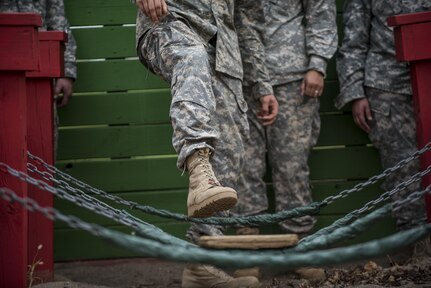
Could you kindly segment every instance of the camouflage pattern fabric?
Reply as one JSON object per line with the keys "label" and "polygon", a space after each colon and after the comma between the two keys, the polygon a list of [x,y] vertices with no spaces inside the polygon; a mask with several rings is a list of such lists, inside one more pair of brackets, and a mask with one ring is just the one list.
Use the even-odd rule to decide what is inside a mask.
{"label": "camouflage pattern fabric", "polygon": [[282,84],[302,79],[304,73],[310,70],[315,70],[325,74],[328,60],[332,57],[337,48],[337,28],[335,20],[336,14],[335,0],[273,0],[275,1],[264,0],[265,18],[265,40],[266,64],[270,74],[271,83],[274,85]]}
{"label": "camouflage pattern fabric", "polygon": [[[260,108],[260,101],[253,99],[250,88],[244,87],[246,98],[250,108],[248,115],[250,126],[250,136],[245,145],[246,149],[244,172],[240,179],[239,202],[232,213],[242,215],[255,215],[268,209],[268,203],[265,184],[263,180],[266,170],[266,153],[272,170],[272,179],[277,211],[303,206],[312,202],[311,189],[309,178],[309,168],[307,162],[312,147],[316,144],[320,130],[319,99],[299,95],[301,80],[283,85],[274,86],[274,94],[277,98],[279,103],[279,113],[274,124],[265,128],[260,123],[256,116]],[[285,232],[296,233],[307,233],[312,229],[315,223],[314,217],[306,216],[298,218],[290,219],[279,224]]]}
{"label": "camouflage pattern fabric", "polygon": [[[325,74],[328,60],[333,56],[337,47],[337,29],[335,19],[335,1],[322,0],[300,1],[280,0],[264,1],[248,1],[255,4],[247,12],[237,9],[237,19],[244,19],[242,25],[237,25],[244,65],[244,94],[250,109],[248,116],[250,124],[250,136],[246,144],[245,166],[238,190],[239,202],[232,214],[251,215],[265,211],[268,207],[265,184],[263,180],[266,170],[266,155],[272,170],[272,177],[277,211],[308,205],[312,201],[309,177],[308,157],[312,148],[316,143],[320,128],[320,119],[318,114],[319,100],[315,98],[303,97],[300,93],[300,85],[305,73],[311,69]],[[279,113],[274,124],[264,128],[256,116],[260,109],[259,97],[274,93],[279,103]],[[315,221],[314,217],[307,216],[279,223],[284,231],[295,233],[307,233],[313,228]],[[243,45],[241,39],[245,27],[252,27],[255,33],[247,36],[255,40],[250,45]],[[250,58],[248,54],[254,54],[256,58]],[[254,60],[247,62],[244,57]],[[262,55],[265,61],[261,61]]]}
{"label": "camouflage pattern fabric", "polygon": [[364,87],[370,87],[398,94],[411,94],[409,68],[407,62],[398,62],[395,57],[395,52],[393,28],[387,26],[387,17],[394,15],[425,11],[431,7],[431,0],[405,0],[384,1],[362,0],[350,0],[345,2],[343,18],[344,24],[344,38],[337,56],[337,67],[341,91],[335,101],[335,106],[339,109],[353,100],[365,97]]}
{"label": "camouflage pattern fabric", "polygon": [[64,54],[65,64],[65,77],[76,79],[77,78],[76,57],[76,42],[71,32],[70,27],[65,15],[63,0],[39,0],[35,1],[25,0],[0,0],[0,12],[32,12],[40,14],[42,18],[43,25],[42,30],[54,30],[63,31],[68,34],[68,40],[66,44],[66,49]]}
{"label": "camouflage pattern fabric", "polygon": [[[249,134],[246,113],[247,105],[242,95],[242,89],[241,80],[230,75],[215,70],[218,52],[212,44],[205,42],[203,38],[186,24],[170,14],[159,23],[151,27],[141,39],[138,45],[138,53],[143,64],[156,74],[160,76],[171,84],[172,100],[170,110],[170,116],[174,132],[172,142],[178,154],[178,169],[185,169],[184,165],[186,158],[192,154],[196,149],[207,147],[214,153],[210,161],[216,176],[222,185],[235,188],[243,163],[244,149],[243,145],[244,137]],[[187,235],[194,243],[200,235],[221,235],[223,228],[218,226],[193,224]],[[226,215],[225,212],[218,215]]]}
{"label": "camouflage pattern fabric", "polygon": [[[396,60],[395,55],[394,38],[392,28],[387,26],[386,20],[388,16],[423,11],[431,7],[431,1],[427,0],[388,1],[388,2],[365,0],[351,0],[345,2],[344,15],[345,34],[337,59],[337,67],[340,83],[340,94],[335,100],[336,107],[341,108],[346,104],[356,99],[367,98],[371,109],[373,119],[370,123],[371,131],[369,135],[370,139],[379,151],[382,164],[384,168],[391,167],[417,149],[416,136],[416,128],[411,97],[411,88],[408,64]],[[393,213],[399,230],[411,228],[414,224],[412,223],[425,216],[424,203],[420,201]],[[385,182],[385,190],[391,189],[419,170],[419,161],[414,161],[404,168],[388,177]],[[410,193],[419,190],[420,183],[413,184],[404,191],[396,195],[394,200],[404,198]]]}
{"label": "camouflage pattern fabric", "polygon": [[[371,141],[379,151],[382,165],[384,169],[391,167],[417,150],[416,133],[416,126],[412,100],[410,95],[395,94],[377,89],[366,87],[365,91],[372,111],[373,119],[370,124],[371,130],[369,136]],[[411,204],[393,212],[393,216],[396,220],[397,229],[402,230],[413,228],[419,219],[426,219],[425,202],[422,200]],[[385,179],[384,190],[388,191],[394,188],[400,183],[408,180],[411,176],[419,171],[420,167],[419,158],[396,172],[390,175]],[[410,185],[405,189],[394,195],[393,201],[405,199],[408,195],[421,189],[420,181]]]}

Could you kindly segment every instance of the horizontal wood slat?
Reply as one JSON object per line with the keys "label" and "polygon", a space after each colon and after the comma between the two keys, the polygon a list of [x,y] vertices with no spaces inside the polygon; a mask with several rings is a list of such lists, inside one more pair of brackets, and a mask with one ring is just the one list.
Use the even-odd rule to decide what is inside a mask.
{"label": "horizontal wood slat", "polygon": [[[168,156],[147,157],[140,159],[118,160],[96,160],[80,161],[76,162],[72,161],[60,161],[56,164],[60,169],[85,182],[98,188],[108,191],[132,191],[186,188],[188,184],[188,180],[186,174],[181,178],[181,171],[176,169],[176,155]],[[313,150],[310,161],[311,179],[316,180],[339,179],[364,179],[376,174],[381,170],[377,152],[374,148],[364,147],[350,147],[345,149],[333,149]]]}
{"label": "horizontal wood slat", "polygon": [[59,109],[59,114],[61,126],[95,125],[112,124],[146,124],[169,123],[169,110],[171,98],[169,89],[161,89],[159,90],[147,90],[135,92],[105,93],[100,93],[84,95],[77,95],[72,97],[68,105]]}
{"label": "horizontal wood slat", "polygon": [[116,91],[147,89],[152,89],[169,88],[168,84],[160,78],[150,72],[141,64],[139,60],[111,60],[107,61],[85,62],[78,63],[77,66],[79,73],[78,79],[74,87],[75,92],[93,92]]}
{"label": "horizontal wood slat", "polygon": [[[164,209],[172,212],[186,214],[186,205],[188,189],[182,189],[180,190],[154,191],[127,193],[112,193],[124,199],[160,209]],[[331,215],[338,214],[342,215],[362,207],[367,202],[378,198],[382,191],[378,185],[372,185],[360,191],[352,193],[348,197],[337,200],[321,210],[320,215]],[[98,224],[111,226],[119,224],[116,221],[100,216],[88,209],[80,208],[73,203],[56,198],[55,203],[55,207],[64,213],[74,215],[86,221]],[[313,198],[315,202],[320,201],[332,195],[336,195],[341,191],[354,187],[357,181],[348,181],[350,182],[313,183]],[[167,222],[172,222],[172,219],[160,217],[144,213],[140,211],[131,209],[125,206],[92,194],[91,195],[117,209],[124,210],[144,221],[157,224]],[[273,195],[272,186],[268,184],[269,195],[268,197],[270,202],[274,202]],[[62,222],[56,222],[56,228],[67,228],[66,224]],[[274,205],[271,203],[270,211],[272,214]]]}
{"label": "horizontal wood slat", "polygon": [[[64,129],[60,129],[59,140],[59,147],[58,160],[76,159],[120,157],[171,154],[175,153],[171,145],[172,130],[171,123],[166,124],[135,126],[80,127]],[[366,133],[355,126],[351,115],[325,115],[321,117],[322,123],[322,129],[319,137],[318,146],[349,145],[364,145],[370,142]],[[76,141],[76,139],[86,139],[83,141]]]}
{"label": "horizontal wood slat", "polygon": [[65,8],[67,17],[72,26],[99,25],[114,25],[131,24],[135,23],[136,19],[137,10],[136,6],[129,1],[119,0],[65,0]]}
{"label": "horizontal wood slat", "polygon": [[135,27],[113,26],[104,26],[106,27],[79,29],[73,29],[73,34],[78,44],[77,47],[77,59],[117,58],[136,57],[137,55],[135,41],[135,33],[136,29]]}

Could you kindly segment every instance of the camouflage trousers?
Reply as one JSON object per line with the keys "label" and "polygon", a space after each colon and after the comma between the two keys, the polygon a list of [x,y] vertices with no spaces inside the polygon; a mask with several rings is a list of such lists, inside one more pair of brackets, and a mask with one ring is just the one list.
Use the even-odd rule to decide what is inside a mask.
{"label": "camouflage trousers", "polygon": [[[300,87],[301,81],[297,81],[286,84],[275,86],[274,92],[279,104],[279,113],[274,124],[265,128],[256,116],[260,108],[260,102],[253,99],[251,92],[245,86],[244,93],[250,109],[248,115],[250,126],[250,136],[246,143],[245,163],[238,190],[239,202],[232,214],[247,215],[257,214],[268,209],[267,189],[263,178],[266,172],[266,159],[271,169],[272,180],[275,197],[276,210],[280,211],[306,205],[312,202],[311,189],[310,185],[308,160],[311,149],[316,144],[320,129],[320,118],[318,112],[320,104],[317,98],[304,97],[300,95]],[[311,215],[284,221],[279,224],[284,231],[294,233],[307,233],[312,229],[316,221]]]}
{"label": "camouflage trousers", "polygon": [[[372,88],[366,88],[366,92],[372,113],[373,119],[370,124],[371,130],[369,135],[370,139],[379,152],[383,168],[386,169],[393,166],[417,150],[416,131],[416,125],[411,95],[405,95],[395,94]],[[424,200],[421,200],[392,212],[399,230],[403,230],[411,228],[421,223],[417,221],[426,217]],[[385,190],[391,190],[400,183],[406,180],[419,171],[420,167],[419,159],[411,162],[406,166],[387,177],[383,186]],[[395,201],[406,198],[409,194],[420,190],[420,181],[410,185],[405,189],[395,194],[392,200]]]}
{"label": "camouflage trousers", "polygon": [[[234,78],[222,73],[215,71],[215,48],[210,44],[204,43],[200,37],[184,23],[170,16],[149,30],[140,42],[139,51],[142,62],[152,71],[170,83],[171,87],[172,100],[170,110],[170,117],[174,132],[172,140],[174,148],[178,154],[177,167],[184,170],[185,159],[197,149],[207,147],[213,152],[211,163],[216,176],[222,185],[235,188],[243,163],[244,148],[242,139],[248,135],[247,106],[242,94],[241,80]],[[201,235],[222,235],[223,227],[193,224],[186,235],[194,241]]]}

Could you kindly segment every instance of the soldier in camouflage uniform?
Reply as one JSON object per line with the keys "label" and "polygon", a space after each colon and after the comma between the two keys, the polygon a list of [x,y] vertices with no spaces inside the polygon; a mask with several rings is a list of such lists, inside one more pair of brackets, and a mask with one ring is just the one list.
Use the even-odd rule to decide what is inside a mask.
{"label": "soldier in camouflage uniform", "polygon": [[[412,153],[417,150],[415,117],[413,112],[412,97],[408,62],[397,62],[395,55],[395,48],[392,28],[387,26],[387,16],[423,11],[431,7],[431,0],[384,1],[364,0],[347,0],[344,6],[344,38],[337,59],[337,67],[341,88],[339,96],[335,100],[335,106],[340,109],[348,103],[352,102],[352,112],[355,123],[362,129],[369,134],[369,138],[379,151],[382,165],[385,169],[392,166]],[[393,216],[396,220],[397,228],[403,230],[425,222],[425,210],[423,200],[393,212]],[[419,160],[411,162],[406,166],[386,178],[384,190],[389,190],[410,177],[419,170]],[[395,195],[393,200],[404,199],[407,195],[420,189],[420,182],[416,182],[403,191]]]}
{"label": "soldier in camouflage uniform", "polygon": [[63,97],[57,101],[58,105],[62,106],[66,105],[73,91],[73,83],[76,79],[77,75],[76,60],[76,42],[71,32],[70,27],[65,15],[63,0],[12,0],[0,0],[0,12],[31,12],[40,14],[43,22],[42,30],[52,30],[63,31],[68,34],[68,40],[66,44],[66,49],[64,55],[64,63],[65,69],[64,78],[60,78],[56,80],[55,89],[55,94],[58,95],[62,93]]}
{"label": "soldier in camouflage uniform", "polygon": [[[237,185],[237,179],[243,164],[243,141],[248,133],[248,126],[246,114],[247,106],[242,95],[242,81],[243,74],[237,36],[233,24],[233,15],[234,5],[233,1],[155,0],[136,0],[138,7],[137,31],[138,55],[144,65],[170,83],[172,99],[170,110],[170,115],[173,128],[173,145],[178,154],[177,168],[189,171],[189,183],[188,212],[189,216],[205,217],[233,206],[229,205],[209,205],[212,210],[201,213],[199,209],[194,209],[192,203],[196,202],[190,195],[204,195],[215,187],[219,187],[222,194]],[[198,265],[190,265],[183,272],[183,287],[254,287],[258,287],[259,283],[255,277],[243,277],[235,279],[212,266]],[[194,243],[202,235],[222,235],[223,229],[218,226],[193,224],[186,234]],[[208,169],[199,175],[193,163],[199,158]],[[197,193],[194,186],[206,187]],[[206,184],[207,173],[210,186]],[[275,114],[266,116],[274,118]]]}
{"label": "soldier in camouflage uniform", "polygon": [[[266,168],[266,155],[271,166],[277,211],[293,208],[309,204],[312,200],[309,176],[308,158],[312,148],[316,143],[320,128],[319,107],[319,97],[323,90],[323,82],[328,61],[333,55],[337,47],[337,30],[335,20],[336,7],[333,0],[280,0],[276,1],[264,1],[264,18],[259,20],[256,16],[250,25],[264,34],[261,50],[250,49],[246,46],[241,50],[242,54],[253,53],[263,53],[267,61],[250,66],[245,60],[244,95],[250,109],[248,115],[250,126],[250,136],[246,146],[246,163],[242,179],[242,187],[238,189],[239,202],[233,213],[243,215],[252,215],[267,210],[268,206],[264,177]],[[276,120],[271,126],[260,119],[260,96],[274,94],[279,104],[279,112]],[[315,219],[309,215],[299,218],[291,219],[280,223],[281,228],[286,232],[303,234],[309,232],[315,223]],[[238,33],[241,34],[241,26],[238,25]]]}

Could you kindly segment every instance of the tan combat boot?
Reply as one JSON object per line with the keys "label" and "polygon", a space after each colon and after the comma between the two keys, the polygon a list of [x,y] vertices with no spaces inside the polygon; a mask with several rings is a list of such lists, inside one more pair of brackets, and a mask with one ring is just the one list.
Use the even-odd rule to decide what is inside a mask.
{"label": "tan combat boot", "polygon": [[[253,268],[249,268],[239,269],[235,270],[233,274],[235,278],[243,277],[247,276],[251,276],[255,277],[259,279],[261,275],[259,267],[251,267]],[[242,227],[236,229],[236,234],[239,235],[259,235],[260,233],[259,228],[249,227]]]}
{"label": "tan combat boot", "polygon": [[261,286],[258,279],[254,277],[246,277],[234,278],[230,276],[221,270],[209,265],[187,265],[183,272],[182,285],[183,288],[257,288]]}
{"label": "tan combat boot", "polygon": [[237,203],[237,194],[235,190],[231,188],[221,186],[215,176],[209,161],[210,153],[209,148],[197,150],[195,153],[188,157],[186,163],[189,174],[189,192],[187,201],[188,213],[188,217],[208,217],[219,211],[229,210],[231,208]]}

